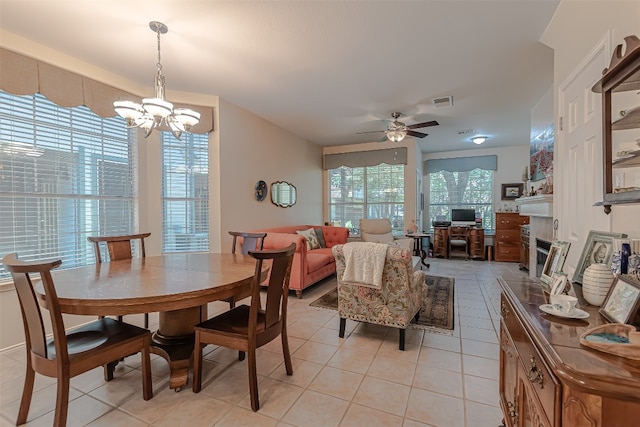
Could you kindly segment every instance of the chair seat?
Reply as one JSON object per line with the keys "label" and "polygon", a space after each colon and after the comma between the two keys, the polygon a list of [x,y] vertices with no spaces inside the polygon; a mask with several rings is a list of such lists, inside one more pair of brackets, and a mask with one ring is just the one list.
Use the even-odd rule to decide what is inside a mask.
{"label": "chair seat", "polygon": [[[235,307],[219,315],[200,323],[195,326],[196,329],[200,329],[208,331],[213,330],[229,334],[233,334],[246,336],[248,332],[249,313],[250,307],[244,304]],[[265,331],[265,318],[264,313],[258,313],[258,321],[256,327],[257,332]]]}
{"label": "chair seat", "polygon": [[[142,328],[110,318],[102,318],[81,326],[70,331],[66,334],[67,338],[67,345],[70,358],[79,356],[86,357],[91,353],[101,353],[104,348],[110,346],[116,342],[120,344],[129,339],[133,340],[150,333],[147,329]],[[54,339],[47,342],[47,359],[56,359]]]}
{"label": "chair seat", "polygon": [[466,240],[456,240],[452,239],[451,241],[450,239],[450,245],[455,246],[466,246]]}

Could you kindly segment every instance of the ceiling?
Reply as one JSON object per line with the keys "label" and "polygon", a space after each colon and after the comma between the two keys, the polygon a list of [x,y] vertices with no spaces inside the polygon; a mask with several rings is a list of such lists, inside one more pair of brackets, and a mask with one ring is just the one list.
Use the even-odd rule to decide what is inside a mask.
{"label": "ceiling", "polygon": [[[423,153],[529,144],[531,110],[553,83],[553,52],[539,41],[560,0],[338,1],[286,1],[0,0],[0,29],[105,69],[139,85],[151,86],[156,64],[156,37],[147,24],[154,19],[167,24],[169,32],[161,38],[163,68],[170,100],[172,91],[217,95],[311,142],[327,146],[377,141],[383,134],[356,134],[360,132],[383,130],[393,111],[403,112],[406,125],[436,119],[441,126],[417,129],[430,135],[418,140]],[[432,107],[432,98],[453,96],[453,107]],[[475,146],[469,138],[477,133],[490,137],[482,146]]]}

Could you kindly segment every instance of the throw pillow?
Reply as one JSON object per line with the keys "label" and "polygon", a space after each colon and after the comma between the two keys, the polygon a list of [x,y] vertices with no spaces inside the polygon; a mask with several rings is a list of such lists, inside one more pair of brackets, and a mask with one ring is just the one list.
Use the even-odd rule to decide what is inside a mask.
{"label": "throw pillow", "polygon": [[309,250],[316,249],[320,247],[315,231],[313,228],[309,228],[311,229],[296,232],[297,234],[302,236],[306,238],[307,246],[307,250]]}
{"label": "throw pillow", "polygon": [[322,248],[326,248],[326,242],[325,242],[323,234],[322,229],[321,227],[317,227],[316,229],[315,227],[315,232],[317,239],[319,243],[319,247]]}

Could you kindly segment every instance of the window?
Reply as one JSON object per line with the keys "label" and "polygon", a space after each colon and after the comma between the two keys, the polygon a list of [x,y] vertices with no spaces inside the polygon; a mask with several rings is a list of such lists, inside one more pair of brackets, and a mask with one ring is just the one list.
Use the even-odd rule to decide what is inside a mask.
{"label": "window", "polygon": [[[58,106],[40,94],[19,96],[0,91],[0,257],[15,251],[22,260],[62,258],[62,269],[95,263],[92,245],[86,240],[89,235],[129,234],[136,231],[136,177],[134,169],[135,159],[131,141],[133,137],[122,118],[101,118],[85,107],[66,108]],[[0,265],[0,279],[10,276]]]}
{"label": "window", "polygon": [[474,169],[470,171],[452,172],[444,170],[428,174],[429,180],[429,225],[438,216],[443,216],[450,220],[450,213],[452,208],[462,208],[475,209],[476,215],[482,218],[483,227],[488,230],[494,230],[492,205],[493,195],[493,170]]}
{"label": "window", "polygon": [[161,132],[163,162],[162,189],[163,211],[163,252],[182,252],[209,251],[209,205],[208,200],[209,188],[208,159],[208,134],[182,134],[182,140],[177,139],[169,132]]}
{"label": "window", "polygon": [[333,224],[348,227],[352,235],[360,235],[359,220],[365,218],[387,218],[391,220],[394,234],[401,236],[404,232],[404,164],[398,165],[391,165],[383,163],[375,166],[353,167],[342,166],[335,169],[329,169],[329,186],[330,190],[329,203],[329,219]]}

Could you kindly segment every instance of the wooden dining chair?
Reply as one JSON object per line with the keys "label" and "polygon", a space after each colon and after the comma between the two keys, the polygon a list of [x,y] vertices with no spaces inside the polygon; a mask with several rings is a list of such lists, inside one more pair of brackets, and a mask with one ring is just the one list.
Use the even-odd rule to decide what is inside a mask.
{"label": "wooden dining chair", "polygon": [[[102,263],[101,243],[106,245],[108,255],[110,261],[114,261],[126,259],[131,259],[133,255],[132,248],[133,241],[140,241],[140,257],[146,257],[144,239],[150,236],[151,233],[141,233],[143,234],[112,236],[90,236],[86,238],[93,243],[94,252],[96,263]],[[147,312],[144,315],[144,327],[149,329],[149,316]],[[118,320],[122,321],[124,316],[118,316]]]}
{"label": "wooden dining chair", "polygon": [[[246,353],[248,357],[248,368],[251,405],[253,411],[259,410],[259,404],[256,365],[256,349],[268,343],[280,335],[282,342],[285,366],[287,375],[292,375],[293,371],[286,329],[287,301],[291,268],[296,245],[292,244],[284,249],[261,251],[249,251],[249,255],[257,259],[255,273],[251,287],[252,291],[250,307],[244,304],[233,308],[195,326],[195,343],[193,361],[193,392],[197,393],[201,390],[202,372],[202,351],[204,346],[211,344],[239,350],[239,360],[244,360]],[[263,309],[260,296],[262,264],[267,260],[272,262],[266,294],[266,300]]]}
{"label": "wooden dining chair", "polygon": [[[236,252],[237,242],[239,237],[242,238],[241,249],[241,254],[246,255],[252,250],[263,250],[264,239],[268,233],[262,232],[253,233],[249,232],[240,232],[230,231],[228,232],[233,238],[231,251],[234,255]],[[250,294],[239,294],[224,300],[229,303],[230,308],[234,308],[237,302],[249,296]]]}
{"label": "wooden dining chair", "polygon": [[[27,366],[23,392],[16,425],[26,424],[34,386],[35,373],[50,377],[57,378],[57,393],[54,420],[54,426],[65,426],[67,418],[70,382],[71,378],[100,366],[104,366],[115,360],[141,351],[142,365],[143,399],[148,400],[153,397],[150,362],[150,349],[151,335],[148,330],[109,318],[99,319],[66,332],[53,280],[50,271],[62,264],[60,260],[49,262],[25,262],[18,260],[15,253],[3,257],[2,262],[11,275],[17,292],[24,326],[27,353],[26,362]],[[42,314],[29,273],[40,275],[44,292],[44,302],[49,312],[53,334],[53,340],[47,340]]]}

